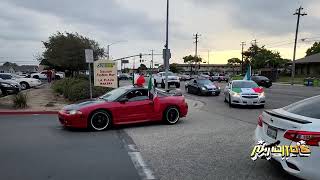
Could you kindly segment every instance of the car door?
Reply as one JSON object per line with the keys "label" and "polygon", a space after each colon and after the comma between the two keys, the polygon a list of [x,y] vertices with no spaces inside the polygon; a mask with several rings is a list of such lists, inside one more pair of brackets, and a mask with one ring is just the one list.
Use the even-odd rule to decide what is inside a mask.
{"label": "car door", "polygon": [[152,99],[149,98],[147,89],[135,89],[130,91],[122,98],[126,98],[129,100],[126,102],[122,102],[120,106],[117,109],[118,119],[120,124],[123,123],[143,122],[144,121],[153,120],[154,114],[154,110],[153,103]]}

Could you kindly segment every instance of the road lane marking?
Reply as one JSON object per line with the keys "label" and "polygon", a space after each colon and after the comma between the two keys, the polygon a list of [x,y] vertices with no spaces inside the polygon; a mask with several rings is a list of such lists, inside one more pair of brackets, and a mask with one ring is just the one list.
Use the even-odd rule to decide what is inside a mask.
{"label": "road lane marking", "polygon": [[145,162],[141,154],[136,145],[130,136],[123,130],[118,130],[118,135],[126,149],[128,153],[128,154],[132,161],[142,180],[154,180],[156,179],[153,172],[150,168]]}

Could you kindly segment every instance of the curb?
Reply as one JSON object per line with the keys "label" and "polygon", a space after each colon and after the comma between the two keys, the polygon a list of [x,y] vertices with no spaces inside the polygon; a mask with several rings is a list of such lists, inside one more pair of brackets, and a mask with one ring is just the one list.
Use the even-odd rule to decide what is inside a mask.
{"label": "curb", "polygon": [[43,115],[41,114],[48,115],[54,115],[58,114],[58,111],[0,111],[0,115],[32,115],[39,114]]}

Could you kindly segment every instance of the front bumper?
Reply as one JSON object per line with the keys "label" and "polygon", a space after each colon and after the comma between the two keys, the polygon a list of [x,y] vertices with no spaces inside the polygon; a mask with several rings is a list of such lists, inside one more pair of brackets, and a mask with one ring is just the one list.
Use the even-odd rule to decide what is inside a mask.
{"label": "front bumper", "polygon": [[33,81],[29,83],[30,87],[34,87],[39,86],[43,83],[39,80],[40,81]]}
{"label": "front bumper", "polygon": [[[319,165],[320,163],[320,150],[318,146],[309,146],[311,151],[311,155],[308,157],[299,157],[301,156],[294,157],[290,157],[287,159],[282,160],[281,157],[272,157],[272,160],[276,161],[279,165],[280,164],[285,171],[292,175],[302,179],[320,179],[320,172],[317,165]],[[261,140],[265,141],[268,144],[273,143],[268,141],[268,139],[265,139],[264,131],[262,127],[257,127],[255,131],[255,136],[254,138],[256,143]],[[297,143],[292,143],[282,142],[285,141],[280,139],[280,145],[291,145],[295,146],[296,144]],[[299,169],[298,170],[291,167],[294,166]]]}
{"label": "front bumper", "polygon": [[243,105],[247,105],[258,106],[265,105],[265,96],[259,97],[259,96],[256,98],[246,98],[240,95],[241,96],[231,96],[231,100],[232,104]]}
{"label": "front bumper", "polygon": [[59,121],[62,125],[66,127],[81,128],[87,128],[87,118],[83,115],[78,114],[72,115],[66,113],[65,111],[61,110],[58,114]]}
{"label": "front bumper", "polygon": [[210,89],[202,90],[201,88],[201,94],[216,94],[214,95],[220,94],[221,90],[219,89]]}

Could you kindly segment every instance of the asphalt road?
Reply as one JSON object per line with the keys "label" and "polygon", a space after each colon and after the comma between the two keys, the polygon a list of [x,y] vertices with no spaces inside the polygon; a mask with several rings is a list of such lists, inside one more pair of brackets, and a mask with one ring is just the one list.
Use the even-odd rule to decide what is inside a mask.
{"label": "asphalt road", "polygon": [[[249,156],[254,144],[253,136],[258,116],[264,109],[250,109],[243,107],[231,108],[225,103],[223,93],[219,96],[198,96],[184,93],[184,86],[182,82],[181,88],[186,98],[190,100],[188,116],[175,125],[151,124],[143,124],[124,126],[102,132],[95,132],[68,130],[61,128],[56,116],[35,115],[31,116],[0,116],[0,173],[0,179],[141,179],[141,173],[129,155],[140,151],[144,161],[143,166],[151,165],[148,170],[158,179],[178,179],[189,180],[200,179],[295,179],[283,172],[280,167],[265,160],[252,161]],[[266,90],[267,100],[266,108],[278,108],[308,97],[319,94],[319,88],[310,88],[306,87],[275,85]],[[121,82],[121,85],[131,84],[127,82]],[[136,156],[137,160],[142,157]],[[222,89],[225,83],[221,84]]]}
{"label": "asphalt road", "polygon": [[[230,179],[296,179],[287,174],[278,166],[265,160],[258,160],[254,162],[250,159],[250,155],[254,142],[253,137],[257,122],[257,117],[265,109],[250,109],[243,107],[233,108],[229,108],[228,104],[224,103],[224,97],[223,93],[219,96],[200,96],[185,94],[184,89],[184,84],[182,83],[181,88],[186,98],[200,101],[205,105],[198,108],[190,108],[188,116],[173,126],[160,125],[144,126],[145,125],[138,126],[126,127],[125,129],[135,142],[140,150],[145,159],[152,167],[156,176],[161,179]],[[308,97],[320,94],[319,88],[302,87],[294,86],[274,85],[270,89],[266,89],[267,103],[265,107],[267,109],[278,108]],[[225,83],[222,83],[220,87],[224,88]]]}
{"label": "asphalt road", "polygon": [[98,179],[108,180],[121,179],[141,179],[130,158],[117,130],[112,130],[101,132],[95,132],[67,130],[60,126],[55,115],[28,115],[26,116],[0,116],[0,177],[1,180],[17,180],[26,179],[39,180],[50,179],[65,180],[75,179],[79,180]]}

